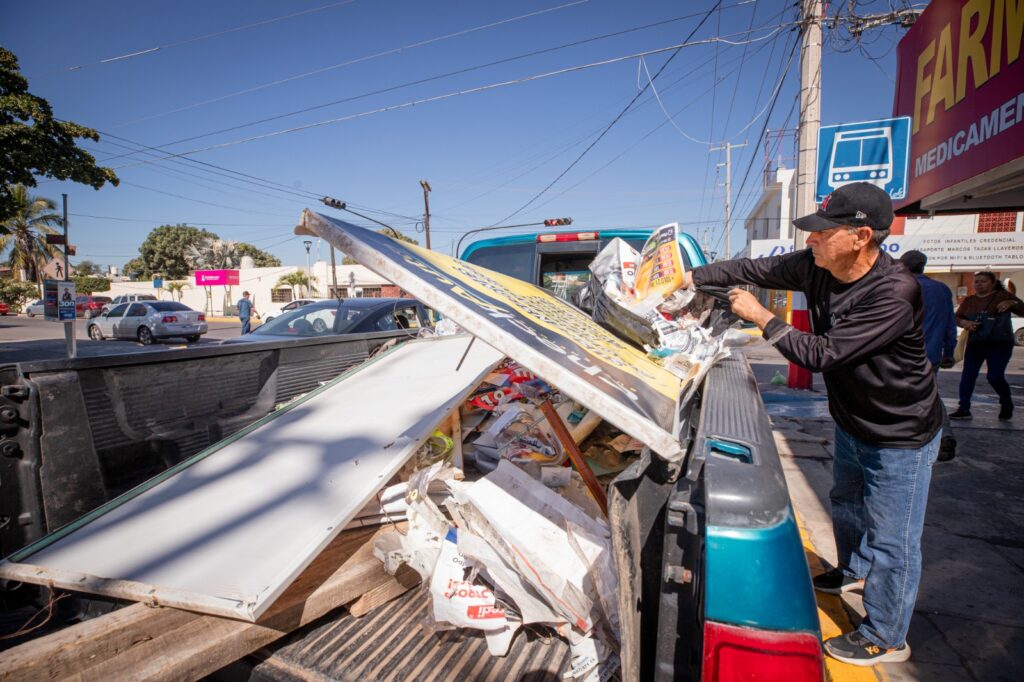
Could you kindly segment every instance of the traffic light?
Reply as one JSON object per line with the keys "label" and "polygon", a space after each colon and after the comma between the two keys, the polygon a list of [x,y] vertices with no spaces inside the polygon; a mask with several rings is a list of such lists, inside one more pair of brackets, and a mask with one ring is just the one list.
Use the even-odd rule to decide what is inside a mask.
{"label": "traffic light", "polygon": [[544,226],[548,227],[563,226],[572,225],[572,218],[558,218],[556,219],[548,219],[544,221]]}
{"label": "traffic light", "polygon": [[331,197],[324,197],[320,200],[327,206],[332,208],[344,210],[346,207],[346,203]]}

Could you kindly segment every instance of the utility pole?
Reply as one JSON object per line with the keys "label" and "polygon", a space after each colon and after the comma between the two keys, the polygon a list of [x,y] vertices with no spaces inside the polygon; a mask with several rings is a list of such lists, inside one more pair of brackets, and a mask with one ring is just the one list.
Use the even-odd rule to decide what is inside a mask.
{"label": "utility pole", "polygon": [[[64,281],[70,280],[68,265],[68,194],[62,194],[63,204],[63,223],[64,237],[63,252],[64,270],[63,277]],[[67,355],[70,359],[77,357],[77,343],[75,325],[77,320],[73,319],[69,321],[64,321],[64,325]]]}
{"label": "utility pole", "polygon": [[429,184],[426,180],[420,180],[420,184],[423,190],[425,210],[424,215],[424,225],[426,246],[427,250],[431,250],[430,233],[430,222],[429,199],[429,193],[431,192],[431,188]]}
{"label": "utility pole", "polygon": [[[797,177],[795,215],[799,217],[813,213],[816,209],[817,144],[820,125],[821,61],[823,0],[802,0],[801,12],[802,36],[800,63],[800,75]],[[791,292],[791,324],[800,331],[811,331],[806,298],[802,292]],[[809,390],[812,386],[813,374],[809,371],[790,362],[787,382],[789,387]],[[806,234],[800,230],[794,230],[794,251],[804,249],[806,245]]]}
{"label": "utility pole", "polygon": [[331,272],[332,280],[332,284],[334,292],[334,296],[337,300],[341,298],[339,292],[337,280],[335,249],[332,243],[330,249]]}
{"label": "utility pole", "polygon": [[733,144],[726,142],[719,146],[710,148],[708,153],[723,150],[726,152],[726,160],[724,164],[719,164],[720,166],[724,165],[725,169],[725,222],[724,245],[724,257],[727,261],[731,256],[732,252],[731,247],[731,150],[735,148],[747,147],[747,142],[740,144]]}

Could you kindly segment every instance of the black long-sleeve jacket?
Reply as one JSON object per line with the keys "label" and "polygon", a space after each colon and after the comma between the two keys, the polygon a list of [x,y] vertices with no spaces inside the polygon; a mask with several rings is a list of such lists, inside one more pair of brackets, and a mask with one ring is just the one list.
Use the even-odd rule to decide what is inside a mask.
{"label": "black long-sleeve jacket", "polygon": [[943,425],[936,383],[926,352],[922,327],[923,307],[921,292],[913,273],[883,252],[868,273],[853,283],[843,283],[815,264],[810,249],[776,257],[727,261],[697,268],[693,272],[694,284],[725,286],[743,284],[804,292],[813,332],[801,332],[776,317],[765,326],[764,336],[789,360],[812,371],[822,373],[828,393],[831,415],[843,429],[863,442],[882,447],[917,448],[929,442]]}

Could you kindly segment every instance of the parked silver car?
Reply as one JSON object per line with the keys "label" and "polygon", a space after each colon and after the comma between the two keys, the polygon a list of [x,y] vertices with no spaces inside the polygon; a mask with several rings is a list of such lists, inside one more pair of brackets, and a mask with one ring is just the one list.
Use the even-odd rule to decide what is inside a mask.
{"label": "parked silver car", "polygon": [[45,315],[45,308],[43,300],[38,300],[26,306],[25,310],[25,314],[29,317],[41,316]]}
{"label": "parked silver car", "polygon": [[198,341],[201,335],[209,330],[204,314],[194,310],[179,302],[165,301],[139,301],[130,303],[122,303],[90,321],[88,327],[88,336],[94,340],[101,340],[105,338],[132,338],[147,346],[158,339],[173,337],[183,337],[189,342]]}

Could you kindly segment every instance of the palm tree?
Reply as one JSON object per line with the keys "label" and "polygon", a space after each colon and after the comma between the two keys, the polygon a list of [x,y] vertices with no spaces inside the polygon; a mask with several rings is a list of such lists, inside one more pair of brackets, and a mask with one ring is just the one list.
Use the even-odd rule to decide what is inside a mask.
{"label": "palm tree", "polygon": [[164,284],[164,288],[171,293],[173,299],[179,302],[181,301],[184,288],[191,286],[185,281],[170,281]]}
{"label": "palm tree", "polygon": [[307,298],[311,287],[311,283],[316,282],[317,278],[314,276],[308,276],[305,271],[297,270],[286,275],[281,276],[276,282],[275,287],[288,286],[292,288],[294,295],[296,287],[304,287]]}
{"label": "palm tree", "polygon": [[46,244],[46,234],[57,234],[58,230],[50,226],[62,226],[62,218],[56,211],[56,203],[49,198],[31,196],[23,185],[16,185],[11,188],[11,196],[16,208],[14,216],[8,221],[6,233],[0,235],[0,255],[10,249],[9,262],[12,269],[17,272],[21,272],[21,280],[37,282],[42,296],[41,273],[48,259],[58,256],[57,246]]}

